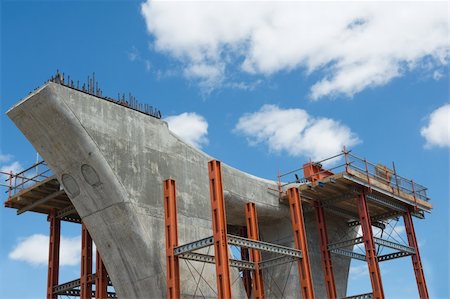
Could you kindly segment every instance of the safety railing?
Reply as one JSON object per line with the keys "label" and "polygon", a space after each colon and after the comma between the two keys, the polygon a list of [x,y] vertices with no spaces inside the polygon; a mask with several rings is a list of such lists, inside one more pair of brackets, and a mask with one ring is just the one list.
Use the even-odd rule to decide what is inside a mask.
{"label": "safety railing", "polygon": [[5,193],[8,193],[8,198],[9,198],[17,194],[21,191],[35,184],[44,180],[53,175],[52,171],[48,167],[46,162],[42,160],[23,170],[17,173],[9,172],[0,172],[1,181],[0,186],[6,189]]}
{"label": "safety railing", "polygon": [[[394,162],[391,169],[383,164],[376,164],[371,162],[352,153],[351,151],[344,148],[342,152],[338,154],[320,161],[307,163],[303,167],[283,173],[278,172],[278,179],[279,191],[281,192],[285,186],[296,183],[301,184],[311,184],[313,178],[324,173],[336,173],[356,171],[366,177],[369,184],[375,180],[390,187],[398,193],[402,192],[412,196],[417,199],[428,201],[427,192],[427,188],[417,183],[412,180],[399,175],[396,170]],[[306,167],[311,167],[318,166],[321,170],[308,176],[304,175]],[[283,183],[282,180],[289,180]],[[326,169],[323,165],[327,165]]]}

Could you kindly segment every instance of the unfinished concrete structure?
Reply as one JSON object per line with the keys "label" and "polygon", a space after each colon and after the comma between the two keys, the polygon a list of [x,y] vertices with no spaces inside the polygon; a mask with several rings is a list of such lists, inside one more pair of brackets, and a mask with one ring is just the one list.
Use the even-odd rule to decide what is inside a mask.
{"label": "unfinished concrete structure", "polygon": [[[5,206],[24,211],[28,210],[46,213],[59,213],[60,217],[80,217],[85,229],[94,241],[119,298],[162,298],[167,296],[164,194],[163,181],[170,178],[176,181],[178,243],[195,245],[197,241],[212,235],[208,164],[213,158],[186,143],[169,131],[166,123],[158,118],[158,113],[143,113],[132,99],[124,105],[124,99],[117,102],[105,100],[92,84],[87,90],[80,90],[61,81],[52,80],[33,92],[9,110],[8,115],[45,160],[53,175],[42,180],[61,185],[64,191],[57,190],[58,194],[41,198],[27,197],[27,192],[39,184],[11,194]],[[417,244],[412,240],[408,246],[373,238],[371,224],[382,226],[382,221],[405,214],[423,217],[423,212],[432,210],[423,188],[412,181],[412,191],[400,184],[404,179],[387,169],[375,168],[370,172],[367,162],[345,151],[338,157],[355,160],[341,165],[346,169],[339,173],[326,171],[318,164],[310,163],[300,170],[303,178],[287,184],[267,180],[244,173],[224,164],[221,171],[228,232],[236,234],[246,223],[246,204],[254,203],[258,212],[259,238],[266,242],[296,249],[301,253],[309,252],[310,275],[308,281],[313,287],[307,298],[345,298],[351,257],[367,261],[371,272],[373,292],[363,298],[384,298],[377,261],[410,255],[420,260],[414,263],[418,280],[422,279],[421,298],[427,297]],[[217,283],[213,264],[208,266],[179,263],[180,295],[184,297],[200,296],[210,298],[220,297],[212,286]],[[300,298],[304,287],[298,271],[290,262],[262,271],[266,276],[264,297],[272,298]],[[297,244],[294,239],[291,217],[289,192],[298,189],[305,206],[301,218],[305,223],[307,239]],[[242,266],[230,267],[232,298],[245,298],[250,294],[242,273],[247,270]],[[399,250],[400,254],[380,257],[374,252],[375,246],[386,246]],[[342,248],[350,248],[359,243],[366,244],[366,255],[358,255]],[[70,200],[68,206],[49,204],[64,192]],[[214,251],[205,246],[194,248],[204,255],[212,255]],[[362,225],[363,237],[357,237],[354,226]],[[273,254],[269,251],[262,254],[262,261],[272,258]],[[365,162],[366,169],[356,169],[356,161]],[[80,292],[82,298],[90,297],[91,293]],[[250,286],[255,281],[255,273],[250,276]],[[50,294],[55,286],[53,281],[49,286]],[[342,235],[348,236],[344,243]]]}

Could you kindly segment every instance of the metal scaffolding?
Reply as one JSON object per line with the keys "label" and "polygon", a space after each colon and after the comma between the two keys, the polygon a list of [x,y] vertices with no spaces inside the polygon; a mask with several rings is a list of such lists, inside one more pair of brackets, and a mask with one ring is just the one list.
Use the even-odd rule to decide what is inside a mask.
{"label": "metal scaffolding", "polygon": [[[41,161],[18,173],[0,173],[8,177],[7,184],[0,185],[7,188],[8,199],[5,203],[5,207],[16,209],[18,216],[27,212],[46,214],[49,225],[49,250],[46,299],[56,299],[60,297],[79,297],[83,299],[97,298],[95,299],[117,298],[116,293],[112,291],[108,291],[108,287],[113,287],[98,249],[96,253],[96,273],[93,273],[93,241],[88,231],[64,190],[61,187],[58,181],[44,161]],[[62,222],[68,222],[80,224],[82,233],[81,248],[80,278],[63,283],[59,283],[59,268],[61,228]]]}
{"label": "metal scaffolding", "polygon": [[[173,233],[177,225],[176,218],[173,213],[176,209],[175,190],[170,191],[165,187],[164,195],[166,222],[166,255],[199,262],[215,264],[216,270],[217,294],[218,298],[232,298],[230,274],[230,266],[245,271],[251,271],[252,276],[245,278],[251,280],[254,298],[265,298],[263,274],[261,270],[291,262],[298,261],[301,288],[307,298],[314,299],[313,283],[308,259],[306,239],[303,217],[298,190],[293,187],[292,192],[292,223],[294,231],[296,248],[292,248],[276,244],[260,241],[259,236],[256,208],[255,204],[250,202],[245,206],[245,210],[248,238],[227,233],[227,226],[221,174],[221,165],[219,161],[213,160],[208,163],[209,171],[210,192],[213,226],[213,235],[209,237],[178,246],[174,246],[178,241]],[[167,276],[167,298],[180,298],[180,285],[172,283],[179,280],[179,271],[174,272],[172,267],[179,268],[178,259],[171,258],[172,263],[166,263]],[[242,249],[250,249],[250,261],[229,258],[228,246],[236,246]],[[214,246],[214,256],[195,252],[200,249]],[[265,260],[261,259],[261,252],[276,253],[277,257]],[[164,181],[164,186],[171,186],[175,188],[175,182],[171,179]],[[168,220],[171,216],[170,230],[167,226]]]}
{"label": "metal scaffolding", "polygon": [[[278,173],[278,179],[280,200],[290,202],[290,192],[293,184],[298,188],[303,199],[312,205],[308,210],[315,210],[316,220],[319,236],[323,270],[327,294],[327,298],[337,298],[332,263],[332,254],[343,256],[367,262],[373,292],[347,297],[352,299],[375,298],[380,299],[385,297],[379,263],[407,256],[411,256],[419,294],[421,299],[429,298],[413,224],[412,216],[423,219],[426,212],[430,212],[432,207],[426,194],[426,188],[397,174],[394,163],[392,170],[381,164],[374,164],[351,153],[344,148],[342,153],[321,161],[307,163],[301,168],[282,174]],[[329,243],[326,225],[326,212],[340,216],[345,220],[349,228],[361,228],[362,235],[355,237],[343,237],[338,241]],[[402,239],[391,224],[392,220],[396,222],[403,216],[408,244],[403,244],[393,239],[392,234],[396,233]],[[330,165],[338,165],[328,169],[323,169],[322,163],[328,163],[332,160],[336,160]],[[281,177],[292,176],[295,180],[285,183],[281,183]],[[360,249],[361,244],[364,249],[360,252],[354,252],[354,248]],[[374,230],[378,230],[381,236],[374,236]],[[385,235],[388,228],[392,229],[390,234]],[[387,247],[391,252],[382,254]],[[339,165],[340,158],[344,159],[344,163]],[[297,173],[303,171],[301,179]]]}

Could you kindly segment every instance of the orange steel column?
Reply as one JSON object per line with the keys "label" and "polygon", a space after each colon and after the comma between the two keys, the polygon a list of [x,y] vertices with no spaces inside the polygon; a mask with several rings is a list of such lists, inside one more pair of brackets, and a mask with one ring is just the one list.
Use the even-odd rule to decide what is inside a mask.
{"label": "orange steel column", "polygon": [[315,298],[308,251],[306,234],[301,203],[299,191],[296,187],[292,187],[287,190],[287,193],[289,202],[292,225],[293,229],[296,248],[302,251],[302,258],[299,260],[298,265],[299,274],[302,296],[303,299],[311,299]]}
{"label": "orange steel column", "polygon": [[81,267],[80,288],[80,299],[88,299],[92,298],[92,239],[84,223],[82,225],[82,246],[81,251],[82,255],[81,262]]}
{"label": "orange steel column", "polygon": [[99,252],[97,248],[96,255],[96,265],[95,286],[95,298],[98,299],[104,299],[108,297],[107,293],[108,283],[108,279],[107,272]]}
{"label": "orange steel column", "polygon": [[179,258],[174,255],[174,249],[178,244],[177,219],[176,196],[176,185],[174,179],[168,179],[164,181],[164,205],[165,213],[166,257],[166,274],[167,298],[172,299],[176,299],[180,298],[180,281],[179,262]]}
{"label": "orange steel column", "polygon": [[326,286],[327,298],[333,299],[337,299],[337,294],[332,264],[331,254],[328,248],[328,237],[325,216],[324,207],[317,201],[313,204],[315,205],[316,219],[319,234],[321,255],[322,257],[322,262],[323,270],[325,278]]}
{"label": "orange steel column", "polygon": [[[255,269],[253,273],[253,280],[252,278],[254,298],[259,299],[265,298],[264,289],[264,283],[261,269],[259,269],[259,264],[261,261],[261,255],[260,251],[254,249],[250,249],[250,256],[251,260],[255,265]],[[247,235],[249,239],[255,240],[259,240],[259,232],[257,218],[256,207],[255,203],[247,203],[245,208],[247,231]]]}
{"label": "orange steel column", "polygon": [[50,227],[49,246],[48,272],[47,287],[47,299],[56,299],[58,296],[53,294],[53,287],[58,285],[59,273],[59,265],[60,243],[60,219],[56,217],[56,210],[52,209],[49,216]]}
{"label": "orange steel column", "polygon": [[221,174],[221,166],[220,162],[216,160],[208,161],[209,179],[212,216],[212,220],[214,244],[216,270],[217,288],[218,298],[231,298],[231,286],[229,264],[229,254],[227,238],[227,226]]}
{"label": "orange steel column", "polygon": [[405,226],[405,228],[408,240],[409,246],[415,248],[415,254],[411,256],[417,284],[420,298],[423,299],[428,299],[429,297],[421,260],[419,250],[412,218],[410,211],[408,211],[403,215]]}
{"label": "orange steel column", "polygon": [[364,193],[356,198],[357,207],[362,231],[362,235],[364,243],[366,254],[366,259],[368,266],[372,286],[373,294],[374,299],[384,299],[384,294],[382,284],[381,275],[378,262],[375,245],[373,238],[372,226],[366,201],[365,195]]}

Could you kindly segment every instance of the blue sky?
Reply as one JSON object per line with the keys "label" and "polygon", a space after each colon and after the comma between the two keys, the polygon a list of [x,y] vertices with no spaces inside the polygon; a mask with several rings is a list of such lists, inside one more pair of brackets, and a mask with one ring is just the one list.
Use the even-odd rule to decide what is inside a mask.
{"label": "blue sky", "polygon": [[[415,222],[430,295],[434,298],[448,298],[449,198],[449,138],[448,11],[446,2],[348,5],[344,3],[297,4],[249,3],[216,4],[198,3],[142,3],[138,1],[1,1],[1,120],[0,168],[28,166],[36,160],[36,152],[5,114],[12,105],[46,80],[58,69],[81,81],[94,71],[105,94],[115,96],[119,92],[132,92],[140,101],[158,107],[168,119],[173,130],[206,152],[231,165],[258,176],[275,179],[278,169],[291,170],[307,160],[333,154],[347,143],[356,152],[372,161],[389,164],[394,160],[399,173],[428,187],[434,210],[425,220]],[[0,209],[1,237],[0,260],[0,298],[41,298],[45,294],[46,268],[39,257],[40,235],[48,235],[48,225],[44,216],[27,213],[17,217],[14,210]],[[416,298],[417,292],[410,258],[405,258],[382,264],[384,288],[388,298]],[[364,263],[354,262],[349,283],[349,295],[371,291]],[[62,270],[62,281],[77,277],[79,273],[75,253],[68,252]],[[24,240],[34,241],[35,262],[21,260],[12,254]],[[63,235],[70,246],[81,233],[77,225],[63,224]]]}

